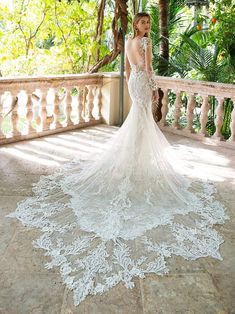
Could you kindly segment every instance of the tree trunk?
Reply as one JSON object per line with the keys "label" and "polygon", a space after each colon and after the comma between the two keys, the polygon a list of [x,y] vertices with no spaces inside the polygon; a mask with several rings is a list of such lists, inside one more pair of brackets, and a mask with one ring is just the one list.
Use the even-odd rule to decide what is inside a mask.
{"label": "tree trunk", "polygon": [[[158,1],[159,13],[159,25],[160,35],[159,52],[160,56],[158,64],[158,71],[159,75],[165,75],[167,74],[168,66],[167,62],[169,59],[169,43],[168,38],[169,40],[168,26],[169,4],[169,0],[160,0]],[[162,117],[161,111],[162,105],[163,93],[160,89],[158,90],[159,96],[159,100],[158,104],[155,103],[153,107],[153,113],[154,119],[156,122],[160,121]]]}
{"label": "tree trunk", "polygon": [[98,17],[96,31],[95,37],[95,41],[97,41],[98,46],[96,54],[96,62],[98,62],[100,55],[100,49],[99,47],[101,43],[101,38],[103,30],[104,12],[105,8],[106,0],[101,0],[98,12]]}
{"label": "tree trunk", "polygon": [[137,7],[137,1],[136,0],[132,0],[133,16],[134,15],[138,12]]}
{"label": "tree trunk", "polygon": [[110,63],[115,59],[124,48],[124,44],[123,35],[119,28],[119,24],[120,24],[123,32],[126,33],[128,21],[127,16],[128,15],[127,8],[127,4],[128,0],[115,0],[115,4],[114,17],[112,23],[112,29],[114,40],[113,38],[114,44],[114,48],[112,52],[104,57],[100,60],[90,69],[89,73],[94,73],[98,71],[101,67]]}
{"label": "tree trunk", "polygon": [[[97,18],[96,32],[94,38],[94,42],[98,43],[97,44],[97,47],[95,55],[95,62],[97,63],[99,60],[100,56],[100,52],[101,38],[103,30],[104,13],[106,2],[106,0],[100,0],[100,1]],[[90,64],[92,60],[92,54],[90,53],[88,57],[87,68],[87,72],[89,72]]]}
{"label": "tree trunk", "polygon": [[167,62],[169,59],[169,42],[168,25],[169,5],[169,0],[159,0],[158,4],[159,8],[159,17],[160,39],[159,50],[160,54],[159,67],[159,74],[161,75],[165,75],[167,74],[168,64],[162,60],[162,58],[166,60]]}

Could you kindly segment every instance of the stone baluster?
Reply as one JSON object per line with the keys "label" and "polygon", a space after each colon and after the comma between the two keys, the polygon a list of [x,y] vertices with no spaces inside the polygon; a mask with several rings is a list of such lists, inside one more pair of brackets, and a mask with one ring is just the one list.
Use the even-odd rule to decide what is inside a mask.
{"label": "stone baluster", "polygon": [[173,127],[177,129],[179,129],[180,128],[179,121],[181,113],[182,100],[181,99],[181,91],[176,91],[176,98],[175,102],[174,106],[175,104],[174,116]]}
{"label": "stone baluster", "polygon": [[78,123],[80,123],[84,122],[83,114],[84,104],[84,87],[80,87],[79,89],[78,100]]}
{"label": "stone baluster", "polygon": [[216,117],[215,122],[216,130],[213,136],[212,137],[220,140],[224,138],[223,137],[221,133],[221,128],[223,124],[223,119],[224,105],[224,97],[218,97],[218,104],[216,110]]}
{"label": "stone baluster", "polygon": [[35,101],[37,104],[36,108],[38,109],[35,109],[34,107],[34,123],[36,123],[36,132],[41,131],[42,127],[42,121],[41,112],[41,108],[40,97],[35,93],[33,93],[32,96],[32,101]]}
{"label": "stone baluster", "polygon": [[61,123],[59,121],[60,108],[59,107],[61,101],[59,96],[56,92],[55,94],[54,106],[53,115],[54,119],[53,120],[53,124],[55,129],[59,128],[61,127]]}
{"label": "stone baluster", "polygon": [[96,90],[99,92],[97,92],[98,94],[98,104],[97,102],[98,110],[98,119],[101,119],[102,117],[101,111],[102,105],[102,96],[101,87],[99,86],[98,85]]}
{"label": "stone baluster", "polygon": [[233,103],[233,110],[231,114],[231,121],[230,123],[231,135],[229,139],[229,141],[231,141],[235,142],[235,98],[232,99]]}
{"label": "stone baluster", "polygon": [[161,114],[162,112],[162,117],[160,121],[160,124],[163,126],[167,126],[168,124],[166,120],[167,112],[168,114],[168,89],[162,89],[163,93],[162,103]]}
{"label": "stone baluster", "polygon": [[3,112],[3,108],[2,97],[1,97],[2,95],[0,94],[0,138],[4,138],[5,136],[2,130],[2,126],[4,118]]}
{"label": "stone baluster", "polygon": [[94,100],[93,87],[94,86],[90,85],[88,87],[88,119],[89,121],[94,120],[94,116],[92,115],[92,111],[94,107]]}
{"label": "stone baluster", "polygon": [[50,128],[50,121],[51,120],[47,119],[47,89],[41,89],[41,94],[40,103],[41,109],[40,114],[42,125],[42,131],[48,131]]}
{"label": "stone baluster", "polygon": [[72,97],[70,89],[67,88],[66,91],[66,99],[65,103],[66,107],[66,120],[67,126],[73,125],[73,123],[71,119],[72,107]]}
{"label": "stone baluster", "polygon": [[200,122],[201,126],[199,133],[200,134],[204,136],[208,135],[207,134],[206,130],[206,126],[208,119],[209,104],[208,103],[208,95],[204,95],[203,98],[203,100],[201,108]]}
{"label": "stone baluster", "polygon": [[26,108],[27,106],[27,111],[26,115],[28,126],[28,134],[34,133],[35,131],[35,130],[32,126],[33,116],[34,116],[33,112],[32,101],[32,91],[27,91],[27,97],[28,95],[27,103]]}
{"label": "stone baluster", "polygon": [[21,134],[18,129],[19,116],[18,113],[18,92],[11,92],[12,96],[12,101],[11,108],[12,112],[11,116],[12,126],[12,133],[13,137],[16,137],[21,135]]}
{"label": "stone baluster", "polygon": [[195,100],[194,93],[189,93],[188,103],[187,108],[187,125],[185,129],[187,132],[194,133],[193,126],[192,127],[193,123],[194,113],[195,104]]}

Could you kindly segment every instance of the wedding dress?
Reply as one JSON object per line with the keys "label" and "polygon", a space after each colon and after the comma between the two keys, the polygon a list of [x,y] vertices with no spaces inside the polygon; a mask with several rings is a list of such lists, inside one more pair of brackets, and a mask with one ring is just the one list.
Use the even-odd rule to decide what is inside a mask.
{"label": "wedding dress", "polygon": [[96,160],[74,160],[57,170],[54,174],[41,177],[39,182],[33,186],[34,196],[20,202],[16,210],[8,216],[19,219],[24,225],[41,229],[42,235],[33,242],[34,246],[45,250],[45,255],[50,256],[51,261],[46,264],[46,268],[59,267],[63,281],[74,293],[74,302],[77,306],[89,294],[104,293],[122,281],[127,288],[133,288],[133,277],[144,278],[147,273],[162,275],[168,272],[167,260],[175,255],[181,256],[189,261],[208,256],[220,259],[219,247],[223,239],[213,227],[214,224],[222,224],[227,217],[223,205],[215,199],[215,186],[206,182],[196,182],[177,172],[175,156],[171,154],[171,148],[152,117],[151,100],[155,82],[144,67],[144,56],[150,40],[145,37],[139,40],[139,54],[143,62],[134,65],[130,60],[131,72],[128,84],[129,92],[133,102],[129,115],[110,143],[109,148]]}

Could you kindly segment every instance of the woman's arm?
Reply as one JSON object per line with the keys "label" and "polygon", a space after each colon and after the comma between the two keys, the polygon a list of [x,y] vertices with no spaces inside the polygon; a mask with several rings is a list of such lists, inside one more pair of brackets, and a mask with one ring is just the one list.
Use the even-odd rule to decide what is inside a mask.
{"label": "woman's arm", "polygon": [[126,53],[125,56],[125,65],[126,79],[127,83],[129,80],[130,75],[131,67]]}
{"label": "woman's arm", "polygon": [[149,79],[149,83],[152,90],[155,91],[157,90],[157,86],[155,77],[152,66],[152,43],[150,38],[145,37],[144,39],[145,57],[145,69],[148,75]]}
{"label": "woman's arm", "polygon": [[153,70],[152,67],[152,43],[150,39],[151,38],[145,38],[145,68],[149,76],[151,76]]}

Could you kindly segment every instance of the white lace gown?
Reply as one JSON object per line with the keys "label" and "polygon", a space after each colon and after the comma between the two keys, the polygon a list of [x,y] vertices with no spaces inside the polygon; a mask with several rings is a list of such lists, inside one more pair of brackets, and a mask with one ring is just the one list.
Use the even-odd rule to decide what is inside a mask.
{"label": "white lace gown", "polygon": [[[152,90],[151,81],[146,71],[139,65],[133,65],[128,85],[133,104],[126,120],[112,140],[109,148],[95,161],[73,161],[49,176],[42,176],[40,180],[33,188],[34,196],[23,200],[9,217],[18,218],[24,225],[41,230],[42,235],[33,242],[34,246],[43,249],[46,255],[51,257],[51,261],[46,264],[46,268],[58,267],[64,283],[74,292],[74,302],[76,306],[89,294],[103,293],[121,282],[128,288],[133,288],[133,277],[143,277],[148,273],[164,274],[168,272],[167,260],[177,255],[189,260],[209,256],[220,259],[219,246],[224,241],[213,227],[214,224],[222,224],[227,218],[222,204],[214,199],[215,187],[207,182],[193,182],[175,171],[175,160],[171,161],[170,147],[152,117],[151,104]],[[142,38],[140,42],[140,53],[144,54],[148,39]]]}

